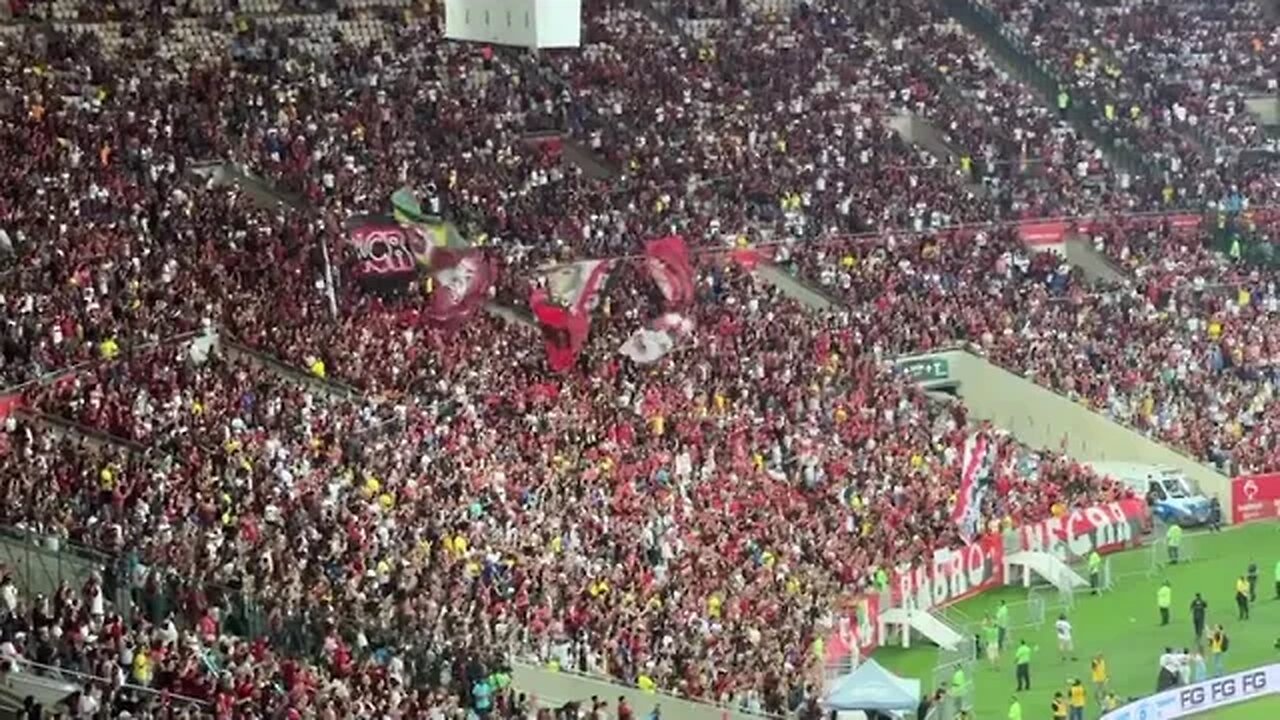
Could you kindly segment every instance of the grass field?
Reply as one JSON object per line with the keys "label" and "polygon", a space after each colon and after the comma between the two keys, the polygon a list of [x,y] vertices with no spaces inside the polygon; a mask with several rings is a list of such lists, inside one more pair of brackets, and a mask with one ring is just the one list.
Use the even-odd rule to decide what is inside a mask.
{"label": "grass field", "polygon": [[[1113,591],[1094,597],[1079,591],[1068,615],[1073,625],[1077,660],[1060,661],[1053,632],[1057,610],[1048,610],[1043,626],[1010,631],[1009,645],[998,670],[981,660],[973,682],[975,719],[1004,720],[1016,685],[1010,650],[1024,637],[1039,649],[1031,663],[1033,689],[1020,695],[1025,720],[1052,717],[1049,708],[1054,690],[1064,690],[1070,678],[1079,677],[1089,686],[1089,660],[1099,651],[1106,657],[1112,688],[1122,700],[1154,693],[1160,652],[1167,646],[1179,648],[1195,646],[1189,604],[1197,591],[1208,602],[1207,624],[1223,624],[1231,642],[1225,669],[1231,672],[1280,660],[1275,644],[1280,637],[1280,600],[1275,600],[1274,567],[1280,556],[1280,524],[1266,523],[1231,528],[1220,534],[1188,533],[1183,544],[1193,557],[1190,562],[1167,567],[1155,577],[1145,577],[1139,572],[1150,564],[1147,550],[1132,551],[1112,556],[1113,574],[1136,573],[1119,579]],[[921,679],[924,687],[931,687],[931,673],[939,653],[933,646],[904,649],[894,647],[878,649],[873,656],[886,667],[902,675]],[[1247,622],[1237,620],[1233,584],[1253,558],[1259,565],[1258,599]],[[1204,714],[1217,720],[1280,720],[1280,698],[1269,698]],[[958,604],[957,609],[968,617],[980,619],[1003,600],[1013,603],[1027,598],[1025,588],[1002,588]],[[1167,578],[1173,590],[1171,625],[1161,628],[1156,603],[1156,589]],[[1090,719],[1101,715],[1096,704],[1087,711]]]}

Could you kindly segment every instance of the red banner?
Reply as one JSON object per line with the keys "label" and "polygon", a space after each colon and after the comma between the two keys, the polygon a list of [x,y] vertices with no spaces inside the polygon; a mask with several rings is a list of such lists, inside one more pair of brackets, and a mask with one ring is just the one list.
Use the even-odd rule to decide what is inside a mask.
{"label": "red banner", "polygon": [[613,260],[587,260],[555,266],[547,271],[542,280],[543,287],[534,288],[530,297],[530,307],[542,330],[549,366],[555,372],[564,372],[571,368],[588,337],[592,312],[598,304],[600,294],[609,276]]}
{"label": "red banner", "polygon": [[1272,519],[1280,519],[1280,472],[1237,477],[1232,480],[1232,523],[1240,523]]}
{"label": "red banner", "polygon": [[845,660],[856,650],[859,657],[866,657],[880,645],[879,628],[879,597],[875,595],[851,598],[837,612],[836,628],[826,640],[825,659],[827,666],[835,665]]}
{"label": "red banner", "polygon": [[1061,221],[1025,221],[1019,224],[1019,232],[1022,242],[1029,246],[1049,245],[1062,243],[1069,227],[1067,222]]}
{"label": "red banner", "polygon": [[693,301],[695,277],[684,239],[679,234],[664,237],[645,242],[646,265],[652,278],[659,287],[667,301],[669,307],[680,307]]}
{"label": "red banner", "polygon": [[972,544],[956,549],[939,549],[934,552],[931,562],[926,565],[917,565],[904,572],[896,572],[891,582],[892,600],[895,606],[901,606],[906,598],[912,608],[926,610],[951,604],[1003,584],[1004,543],[1000,535],[985,535]]}
{"label": "red banner", "polygon": [[1126,499],[1116,502],[1074,510],[1063,517],[1053,517],[1017,528],[1014,532],[1018,550],[1052,553],[1065,561],[1086,556],[1095,549],[1102,555],[1135,546],[1144,532],[1149,531],[1151,526],[1150,509],[1143,500]]}
{"label": "red banner", "polygon": [[22,405],[22,395],[18,393],[7,395],[0,395],[0,423],[5,420],[16,410]]}

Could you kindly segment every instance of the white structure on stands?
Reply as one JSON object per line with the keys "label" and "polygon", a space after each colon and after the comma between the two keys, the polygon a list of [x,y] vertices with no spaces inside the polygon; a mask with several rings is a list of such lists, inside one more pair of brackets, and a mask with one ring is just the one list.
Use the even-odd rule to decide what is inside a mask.
{"label": "white structure on stands", "polygon": [[579,47],[581,43],[581,0],[445,0],[445,33],[447,38],[462,41],[516,46],[534,49]]}

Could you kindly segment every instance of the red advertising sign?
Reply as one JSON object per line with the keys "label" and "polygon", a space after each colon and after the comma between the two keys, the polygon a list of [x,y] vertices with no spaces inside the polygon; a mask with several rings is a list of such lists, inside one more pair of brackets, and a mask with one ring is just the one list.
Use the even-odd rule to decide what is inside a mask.
{"label": "red advertising sign", "polygon": [[1136,499],[1127,499],[1091,507],[1074,509],[1063,517],[1053,517],[1015,529],[1018,549],[1026,551],[1051,553],[1064,560],[1086,556],[1095,549],[1101,554],[1115,552],[1136,545],[1142,533],[1149,530],[1151,525],[1150,510],[1144,501]]}
{"label": "red advertising sign", "polygon": [[1028,221],[1019,224],[1020,237],[1023,243],[1030,246],[1052,245],[1062,243],[1068,230],[1068,223],[1063,221]]}
{"label": "red advertising sign", "polygon": [[1280,473],[1268,473],[1255,475],[1237,477],[1232,480],[1232,523],[1240,523],[1268,519],[1280,519]]}
{"label": "red advertising sign", "polygon": [[987,535],[962,548],[936,550],[928,564],[915,566],[904,572],[896,572],[891,582],[892,601],[896,607],[905,604],[917,609],[926,610],[951,604],[1002,584],[1004,567],[1004,544],[999,535]]}

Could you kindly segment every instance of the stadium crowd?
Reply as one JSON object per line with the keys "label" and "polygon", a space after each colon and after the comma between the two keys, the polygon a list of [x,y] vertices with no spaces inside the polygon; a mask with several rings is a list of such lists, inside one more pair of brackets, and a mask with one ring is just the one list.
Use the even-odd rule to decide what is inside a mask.
{"label": "stadium crowd", "polygon": [[[515,656],[765,712],[800,709],[814,696],[833,599],[958,537],[951,519],[957,446],[975,430],[999,441],[998,490],[983,513],[994,524],[1023,522],[1121,492],[1071,461],[970,422],[961,404],[939,405],[892,370],[892,357],[961,343],[1204,458],[1241,470],[1273,466],[1269,316],[1278,306],[1273,278],[1242,273],[1160,222],[1097,221],[1095,241],[1133,280],[1096,288],[1055,257],[1026,250],[1013,227],[951,228],[996,217],[1153,208],[1169,197],[1109,172],[1098,152],[1019,89],[924,2],[875,19],[807,8],[776,25],[750,17],[721,24],[696,40],[675,38],[629,2],[587,3],[585,50],[535,60],[441,41],[436,16],[343,10],[372,30],[367,44],[329,43],[327,57],[288,43],[307,15],[225,21],[215,11],[202,26],[247,48],[280,47],[265,73],[253,62],[148,53],[166,34],[158,23],[112,49],[93,35],[7,33],[0,63],[0,144],[9,159],[0,188],[2,384],[19,385],[35,418],[9,416],[2,446],[3,522],[102,549],[122,559],[107,576],[49,598],[6,598],[1,652],[105,679],[84,702],[156,713],[177,694],[208,702],[217,717],[452,717],[493,707],[514,717],[528,712],[503,663]],[[665,362],[641,369],[616,351],[661,301],[633,263],[616,266],[579,367],[563,377],[547,375],[533,333],[481,314],[449,333],[423,323],[416,291],[378,298],[345,281],[336,294],[337,319],[322,294],[321,241],[336,254],[347,215],[383,212],[391,191],[408,183],[503,265],[497,299],[519,306],[539,262],[634,252],[637,239],[678,230],[700,249],[694,335]],[[842,307],[820,314],[797,306],[720,249],[774,240],[780,264],[828,291]],[[260,208],[254,195],[190,179],[197,161],[228,157],[300,198],[303,210]],[[935,120],[973,169],[953,168],[900,141],[881,116],[902,107]],[[562,118],[570,137],[621,172],[604,181],[563,162],[564,145],[525,139]],[[268,371],[260,351],[301,369],[307,380]],[[215,331],[222,343],[211,351],[189,337]],[[58,430],[69,422],[96,438],[85,442]],[[126,683],[169,692],[143,701]],[[700,18],[731,9],[701,2]],[[1217,200],[1225,182],[1198,193]]]}

